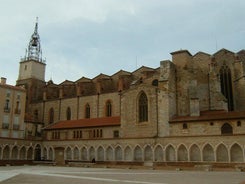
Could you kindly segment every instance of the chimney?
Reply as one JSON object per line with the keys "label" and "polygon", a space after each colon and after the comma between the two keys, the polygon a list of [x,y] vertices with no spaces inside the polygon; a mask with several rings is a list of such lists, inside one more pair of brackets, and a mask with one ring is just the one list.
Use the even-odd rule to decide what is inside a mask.
{"label": "chimney", "polygon": [[3,77],[1,77],[1,84],[4,85],[6,84],[6,81],[7,79]]}

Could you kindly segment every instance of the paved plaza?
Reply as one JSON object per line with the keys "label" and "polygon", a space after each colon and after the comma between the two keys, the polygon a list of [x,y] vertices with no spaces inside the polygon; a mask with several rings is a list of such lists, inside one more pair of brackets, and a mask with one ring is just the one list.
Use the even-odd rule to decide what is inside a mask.
{"label": "paved plaza", "polygon": [[68,184],[66,183],[75,184],[117,184],[123,183],[134,184],[245,184],[245,172],[226,171],[224,172],[210,171],[178,171],[156,170],[130,169],[119,169],[97,168],[68,167],[46,166],[2,166],[0,169],[0,183],[3,184],[61,184]]}

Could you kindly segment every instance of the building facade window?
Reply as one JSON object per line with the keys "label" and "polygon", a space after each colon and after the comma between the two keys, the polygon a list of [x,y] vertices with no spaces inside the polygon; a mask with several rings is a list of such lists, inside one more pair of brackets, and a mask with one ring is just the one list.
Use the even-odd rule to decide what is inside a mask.
{"label": "building facade window", "polygon": [[49,121],[50,125],[52,123],[54,123],[54,109],[52,108],[50,108],[49,113]]}
{"label": "building facade window", "polygon": [[20,94],[17,94],[17,100],[20,100]]}
{"label": "building facade window", "polygon": [[8,115],[4,115],[3,118],[2,130],[3,129],[9,129],[9,116]]}
{"label": "building facade window", "polygon": [[71,120],[71,110],[69,106],[66,111],[66,116],[67,120]]}
{"label": "building facade window", "polygon": [[6,113],[10,112],[10,101],[11,100],[7,99],[6,98],[4,108],[4,112],[8,112]]}
{"label": "building facade window", "polygon": [[233,97],[232,86],[232,82],[231,71],[227,65],[223,65],[220,70],[220,80],[221,90],[222,94],[226,97],[228,104],[228,110],[230,111],[234,110]]}
{"label": "building facade window", "polygon": [[10,98],[11,91],[10,93],[9,89],[6,93],[6,97],[9,98]]}
{"label": "building facade window", "polygon": [[152,81],[152,85],[154,86],[158,86],[158,80],[156,79]]}
{"label": "building facade window", "polygon": [[94,130],[90,130],[90,132],[89,137],[92,138],[102,138],[103,136],[103,130],[101,129],[92,129]]}
{"label": "building facade window", "polygon": [[106,115],[107,117],[111,117],[112,115],[112,108],[111,101],[108,100],[106,103]]}
{"label": "building facade window", "polygon": [[90,105],[88,104],[86,104],[85,109],[85,118],[90,118]]}
{"label": "building facade window", "polygon": [[148,100],[146,95],[143,91],[140,95],[138,105],[139,103],[139,122],[143,122],[148,121]]}
{"label": "building facade window", "polygon": [[80,130],[76,130],[74,131],[73,132],[73,139],[81,139],[82,137],[82,131]]}
{"label": "building facade window", "polygon": [[18,130],[20,125],[19,124],[20,120],[19,122],[19,116],[15,116],[14,119],[13,129],[16,130]]}
{"label": "building facade window", "polygon": [[60,132],[59,131],[56,131],[52,132],[52,139],[60,139]]}
{"label": "building facade window", "polygon": [[115,138],[119,138],[119,132],[120,131],[116,130],[114,131],[113,132],[113,137]]}
{"label": "building facade window", "polygon": [[188,129],[187,123],[183,123],[182,128],[184,129]]}
{"label": "building facade window", "polygon": [[232,135],[233,134],[233,130],[232,126],[228,123],[224,123],[222,127],[221,128],[221,134],[224,135]]}
{"label": "building facade window", "polygon": [[237,126],[240,127],[241,125],[241,121],[237,121]]}
{"label": "building facade window", "polygon": [[2,130],[3,129],[9,129],[9,116],[8,115],[4,115],[3,118]]}
{"label": "building facade window", "polygon": [[20,102],[18,101],[17,100],[15,110],[15,114],[20,114]]}

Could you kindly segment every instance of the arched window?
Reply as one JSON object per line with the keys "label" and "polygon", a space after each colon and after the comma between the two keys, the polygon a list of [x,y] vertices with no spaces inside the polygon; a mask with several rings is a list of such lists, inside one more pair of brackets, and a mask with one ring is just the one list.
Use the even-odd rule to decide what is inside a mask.
{"label": "arched window", "polygon": [[66,112],[67,120],[71,120],[71,111],[70,107],[68,107]]}
{"label": "arched window", "polygon": [[183,123],[182,128],[184,129],[188,129],[187,123]]}
{"label": "arched window", "polygon": [[231,71],[227,65],[223,65],[220,70],[220,78],[221,90],[222,94],[226,97],[228,104],[228,110],[231,111],[234,109],[233,98],[232,90],[232,86]]}
{"label": "arched window", "polygon": [[90,105],[88,104],[86,104],[85,109],[85,118],[90,118]]}
{"label": "arched window", "polygon": [[148,102],[146,94],[143,92],[142,92],[139,98],[139,104],[138,102],[139,106],[139,122],[149,121],[148,120]]}
{"label": "arched window", "polygon": [[106,116],[108,117],[112,116],[112,106],[110,101],[108,100],[106,103]]}
{"label": "arched window", "polygon": [[229,135],[233,134],[233,129],[231,125],[227,123],[223,124],[223,126],[221,128],[221,134],[224,135]]}
{"label": "arched window", "polygon": [[52,108],[50,108],[49,113],[49,121],[50,125],[52,123],[54,123],[54,109]]}
{"label": "arched window", "polygon": [[9,112],[10,108],[10,100],[8,99],[6,99],[4,108],[4,112]]}
{"label": "arched window", "polygon": [[152,81],[152,85],[154,86],[158,86],[158,80],[156,79]]}

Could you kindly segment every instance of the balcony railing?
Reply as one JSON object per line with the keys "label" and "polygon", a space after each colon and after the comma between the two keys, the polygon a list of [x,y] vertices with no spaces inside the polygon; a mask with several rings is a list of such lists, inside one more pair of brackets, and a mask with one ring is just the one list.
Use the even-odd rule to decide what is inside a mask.
{"label": "balcony railing", "polygon": [[9,124],[7,123],[3,123],[2,125],[2,129],[9,129]]}
{"label": "balcony railing", "polygon": [[15,109],[15,114],[20,114],[21,112],[21,110],[19,109]]}
{"label": "balcony railing", "polygon": [[20,126],[21,125],[15,124],[13,126],[13,130],[19,130]]}
{"label": "balcony railing", "polygon": [[4,107],[4,111],[5,113],[9,113],[10,112],[10,108],[8,107]]}

